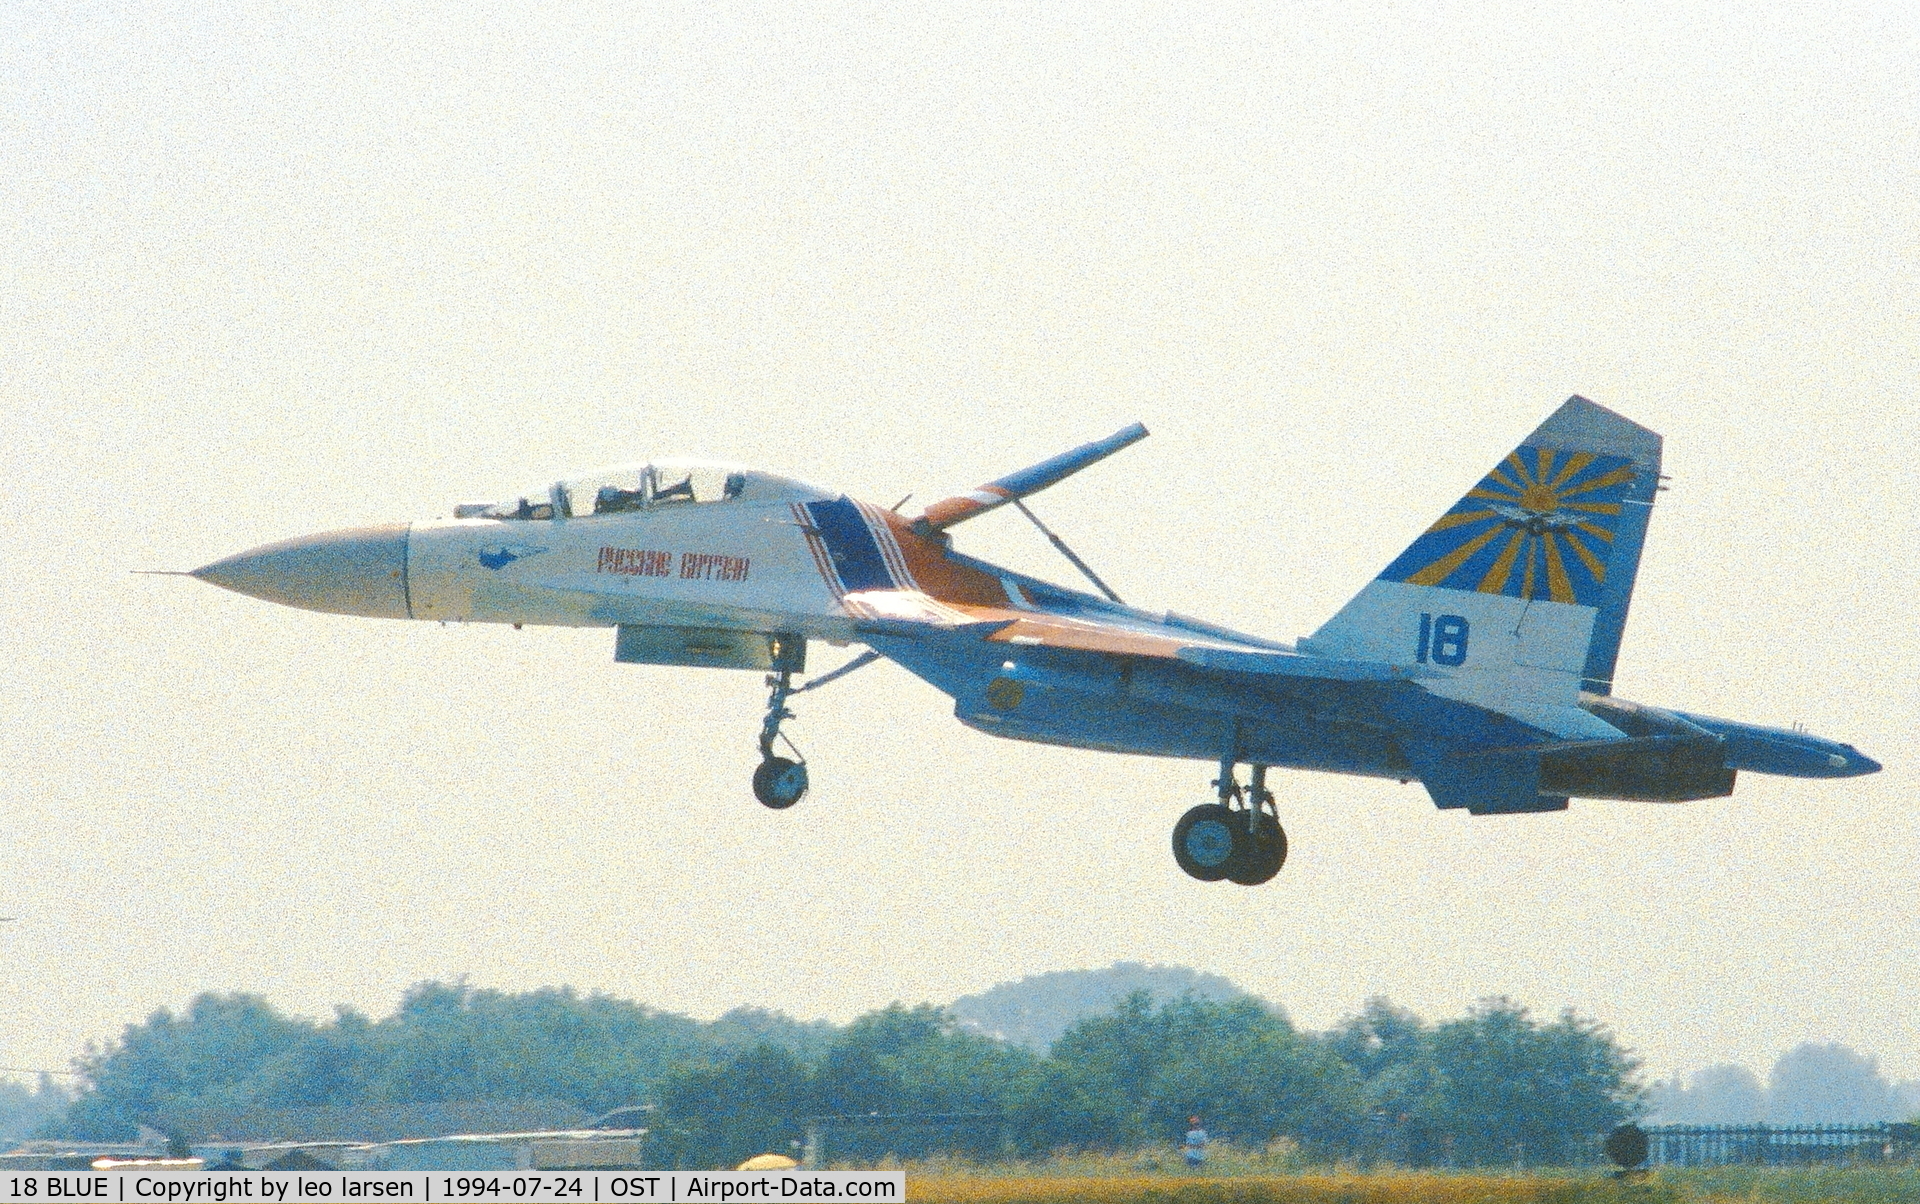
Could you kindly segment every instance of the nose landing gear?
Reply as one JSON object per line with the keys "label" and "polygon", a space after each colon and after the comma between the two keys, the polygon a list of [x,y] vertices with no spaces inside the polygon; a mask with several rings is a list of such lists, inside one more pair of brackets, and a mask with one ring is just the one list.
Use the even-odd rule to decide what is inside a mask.
{"label": "nose landing gear", "polygon": [[1278,819],[1273,796],[1264,783],[1268,766],[1252,765],[1250,785],[1244,791],[1237,781],[1232,761],[1223,761],[1220,777],[1213,783],[1218,791],[1218,802],[1195,807],[1182,816],[1173,831],[1173,853],[1181,869],[1196,880],[1210,882],[1225,879],[1241,885],[1259,885],[1274,877],[1287,859],[1287,839]]}
{"label": "nose landing gear", "polygon": [[[759,802],[772,809],[783,810],[795,805],[806,793],[809,784],[804,755],[781,730],[781,723],[796,716],[785,704],[794,691],[791,680],[793,669],[780,663],[776,672],[766,678],[771,692],[759,742],[762,761],[753,774],[752,783],[754,793]],[[794,758],[775,755],[775,740],[783,742]]]}
{"label": "nose landing gear", "polygon": [[[770,666],[774,671],[765,678],[771,694],[758,743],[762,758],[752,777],[755,798],[770,809],[783,810],[794,806],[807,792],[809,781],[805,757],[781,730],[782,721],[796,717],[786,704],[790,696],[823,687],[878,661],[881,655],[871,649],[801,687],[792,685],[792,675],[805,669],[806,637],[796,634],[777,634],[769,637]],[[784,743],[792,757],[777,755],[774,751],[776,741]]]}

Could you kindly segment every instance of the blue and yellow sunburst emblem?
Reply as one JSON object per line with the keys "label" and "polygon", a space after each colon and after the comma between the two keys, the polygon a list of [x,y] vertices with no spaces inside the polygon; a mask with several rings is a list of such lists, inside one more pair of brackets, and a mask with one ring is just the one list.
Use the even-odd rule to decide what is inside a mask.
{"label": "blue and yellow sunburst emblem", "polygon": [[1523,445],[1511,454],[1389,566],[1381,578],[1413,584],[1599,607],[1608,559],[1624,501],[1637,475],[1627,458]]}

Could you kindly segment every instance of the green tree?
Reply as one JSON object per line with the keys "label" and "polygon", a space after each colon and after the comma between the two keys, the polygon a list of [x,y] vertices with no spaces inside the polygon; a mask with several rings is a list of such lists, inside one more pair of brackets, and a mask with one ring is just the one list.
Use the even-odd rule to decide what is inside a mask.
{"label": "green tree", "polygon": [[1382,1073],[1427,1057],[1428,1028],[1414,1012],[1396,1006],[1383,997],[1375,996],[1366,1000],[1360,1013],[1345,1019],[1325,1036],[1326,1046],[1368,1081]]}
{"label": "green tree", "polygon": [[601,995],[580,996],[570,988],[548,988],[517,994],[471,988],[463,984],[422,983],[409,991],[395,1015],[375,1025],[372,1040],[379,1062],[368,1086],[371,1097],[400,1103],[465,1099],[561,1099],[595,1112],[640,1100],[675,1066],[704,1058],[711,1047],[699,1024],[687,1018]]}
{"label": "green tree", "polygon": [[1365,1162],[1381,1160],[1407,1165],[1428,1165],[1447,1159],[1451,1141],[1445,1115],[1444,1078],[1435,1064],[1431,1029],[1416,1014],[1381,997],[1368,998],[1359,1014],[1348,1017],[1323,1037],[1323,1045],[1359,1073],[1365,1118],[1345,1141],[1352,1154]]}
{"label": "green tree", "polygon": [[788,1049],[763,1043],[739,1053],[722,1064],[684,1066],[670,1073],[659,1089],[660,1117],[654,1157],[675,1168],[728,1168],[760,1152],[785,1152],[802,1136],[805,1116],[813,1111],[813,1095],[806,1069]]}
{"label": "green tree", "polygon": [[841,1030],[827,1020],[798,1021],[783,1013],[760,1008],[743,1006],[731,1010],[704,1027],[704,1035],[718,1055],[729,1056],[763,1044],[775,1045],[786,1050],[802,1063],[813,1066],[822,1060]]}
{"label": "green tree", "polygon": [[958,1029],[952,1017],[942,1009],[925,1003],[910,1009],[898,1003],[856,1019],[832,1044],[817,1077],[817,1092],[823,1109],[830,1113],[949,1113],[998,1109],[1007,1090],[1034,1060],[1024,1050]]}
{"label": "green tree", "polygon": [[1359,1075],[1319,1043],[1303,1038],[1283,1015],[1250,997],[1219,1003],[1188,998],[1167,1005],[1162,1012],[1167,1044],[1147,1121],[1162,1135],[1181,1132],[1189,1115],[1200,1115],[1213,1136],[1255,1146],[1282,1135],[1321,1147],[1346,1140],[1360,1114],[1362,1094]]}
{"label": "green tree", "polygon": [[1319,1145],[1341,1142],[1357,1120],[1361,1098],[1359,1076],[1328,1049],[1300,1035],[1280,1013],[1249,997],[1221,1002],[1187,997],[1156,1008],[1146,992],[1135,992],[1106,1015],[1081,1021],[1057,1041],[1044,1064],[1026,1078],[1014,1108],[1020,1144],[1035,1151],[1065,1147],[1113,1149],[1174,1140],[1196,1113],[1215,1136],[1255,1145],[1283,1135]]}
{"label": "green tree", "polygon": [[1564,1163],[1581,1157],[1592,1142],[1637,1113],[1640,1090],[1634,1075],[1638,1064],[1604,1026],[1567,1010],[1552,1023],[1537,1023],[1525,1007],[1505,997],[1482,1000],[1462,1018],[1437,1025],[1431,1035],[1432,1064],[1438,1072],[1431,1112],[1443,1127],[1453,1160],[1470,1165],[1524,1160],[1536,1164]]}
{"label": "green tree", "polygon": [[62,1135],[107,1140],[130,1138],[141,1124],[168,1130],[170,1106],[180,1101],[209,1101],[225,1105],[251,1101],[254,1075],[262,1065],[287,1056],[315,1033],[313,1023],[282,1016],[258,995],[206,993],[194,998],[180,1018],[163,1007],[141,1024],[127,1026],[117,1045],[90,1049],[77,1063],[85,1086],[59,1127]]}
{"label": "green tree", "polygon": [[1164,1049],[1165,1028],[1147,991],[1135,991],[1120,1001],[1109,1014],[1088,1018],[1071,1026],[1053,1045],[1046,1060],[1017,1085],[1013,1110],[1018,1142],[1031,1153],[1063,1148],[1112,1149],[1142,1144],[1149,1139],[1151,1110]]}
{"label": "green tree", "polygon": [[1898,1118],[1903,1110],[1874,1058],[1835,1043],[1806,1042],[1780,1056],[1772,1069],[1768,1094],[1769,1118],[1779,1123],[1802,1125],[1868,1123]]}
{"label": "green tree", "polygon": [[269,1106],[293,1107],[350,1104],[364,1100],[378,1054],[370,1021],[352,1008],[339,1007],[332,1024],[317,1026],[286,1050],[264,1061],[255,1071],[248,1093],[250,1101]]}
{"label": "green tree", "polygon": [[292,1107],[485,1099],[560,1099],[594,1112],[642,1100],[673,1067],[706,1059],[715,1043],[702,1024],[630,1002],[558,988],[511,994],[429,981],[410,989],[395,1014],[377,1022],[344,1007],[327,1023],[283,1016],[258,996],[206,994],[195,998],[181,1017],[163,1008],[106,1048],[93,1048],[78,1062],[84,1088],[56,1129],[59,1135],[107,1139],[130,1137],[140,1123],[171,1130],[171,1114],[198,1108]]}
{"label": "green tree", "polygon": [[1147,965],[1136,962],[1117,962],[1105,969],[1054,971],[999,984],[979,994],[955,999],[949,1010],[965,1028],[1024,1046],[1037,1053],[1044,1052],[1079,1020],[1108,1013],[1134,991],[1145,991],[1159,1004],[1187,996],[1224,1001],[1246,994],[1226,978],[1176,966]]}
{"label": "green tree", "polygon": [[31,1088],[10,1079],[0,1080],[0,1142],[7,1148],[62,1115],[73,1101],[73,1094],[54,1083],[51,1076],[43,1073],[38,1076],[36,1086]]}

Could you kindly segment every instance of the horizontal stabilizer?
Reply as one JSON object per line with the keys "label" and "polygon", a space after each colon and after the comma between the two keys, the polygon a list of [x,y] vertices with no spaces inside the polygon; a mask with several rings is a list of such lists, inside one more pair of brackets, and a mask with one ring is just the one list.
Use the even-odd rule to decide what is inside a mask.
{"label": "horizontal stabilizer", "polygon": [[1468,698],[1470,703],[1505,716],[1563,740],[1580,741],[1611,741],[1619,738],[1619,730],[1577,705],[1559,705],[1520,695],[1509,694],[1505,697],[1486,700]]}
{"label": "horizontal stabilizer", "polygon": [[1566,810],[1569,803],[1568,797],[1540,793],[1540,761],[1536,758],[1513,759],[1460,757],[1441,745],[1409,743],[1406,754],[1436,806],[1443,809],[1463,808],[1473,815],[1534,813]]}
{"label": "horizontal stabilizer", "polygon": [[930,505],[913,526],[920,531],[939,531],[1045,489],[1073,474],[1147,437],[1149,433],[1143,424],[1136,423],[1106,438],[1089,443],[1025,469],[1005,476],[967,493],[948,498]]}

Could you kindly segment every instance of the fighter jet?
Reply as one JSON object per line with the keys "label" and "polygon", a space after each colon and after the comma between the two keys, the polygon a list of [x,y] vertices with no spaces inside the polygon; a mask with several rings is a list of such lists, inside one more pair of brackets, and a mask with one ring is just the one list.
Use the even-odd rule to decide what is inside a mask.
{"label": "fighter jet", "polygon": [[[907,516],[791,477],[731,464],[668,459],[574,476],[495,502],[456,505],[453,518],[313,534],[241,552],[190,574],[243,594],[309,610],[380,618],[614,628],[616,662],[763,671],[769,691],[752,790],[768,808],[791,808],[808,791],[807,763],[781,730],[793,698],[884,656],[953,697],[958,721],[999,738],[1217,764],[1212,799],[1181,815],[1171,839],[1177,865],[1198,880],[1266,883],[1284,864],[1288,846],[1267,776],[1274,766],[1422,783],[1436,805],[1483,816],[1564,811],[1572,798],[1677,802],[1730,795],[1739,771],[1814,778],[1853,777],[1881,767],[1847,743],[1629,701],[1612,695],[1615,666],[1648,522],[1662,480],[1660,436],[1577,395],[1558,409],[1310,637],[1289,643],[1124,604],[1023,500],[1147,436],[1138,424]],[[953,528],[1007,504],[1023,510],[1100,591],[1067,589],[963,554],[953,544]],[[801,686],[810,641],[866,649],[852,661]]]}

